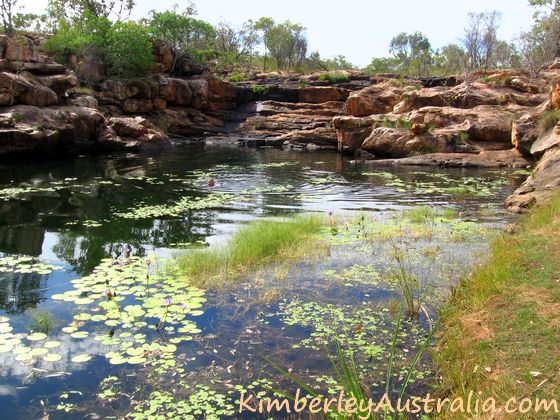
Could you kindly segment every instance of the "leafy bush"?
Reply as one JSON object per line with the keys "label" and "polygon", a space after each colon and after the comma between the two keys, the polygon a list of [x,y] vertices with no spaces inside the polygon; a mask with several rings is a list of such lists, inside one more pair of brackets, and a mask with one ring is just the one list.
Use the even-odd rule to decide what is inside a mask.
{"label": "leafy bush", "polygon": [[247,80],[246,76],[243,74],[239,72],[240,73],[234,73],[227,77],[230,82],[241,82]]}
{"label": "leafy bush", "polygon": [[319,76],[319,80],[322,81],[327,81],[331,83],[342,83],[347,82],[351,79],[348,76],[342,73],[324,73]]}
{"label": "leafy bush", "polygon": [[398,128],[410,130],[411,129],[413,124],[409,121],[400,116],[399,116],[396,123],[396,127]]}
{"label": "leafy bush", "polygon": [[152,68],[153,63],[152,52],[152,44],[145,27],[135,22],[118,22],[113,25],[108,34],[106,52],[106,60],[109,75],[120,77],[141,77],[149,74]]}
{"label": "leafy bush", "polygon": [[56,60],[60,62],[64,62],[68,54],[74,54],[81,58],[87,53],[101,59],[103,58],[104,49],[107,43],[107,37],[112,25],[108,19],[103,17],[97,17],[86,13],[83,20],[78,21],[71,25],[64,20],[61,21],[58,31],[46,41],[44,47],[47,52],[53,54]]}
{"label": "leafy bush", "polygon": [[254,93],[260,95],[260,94],[264,94],[268,89],[268,88],[269,87],[260,85],[256,85],[252,87],[253,94]]}

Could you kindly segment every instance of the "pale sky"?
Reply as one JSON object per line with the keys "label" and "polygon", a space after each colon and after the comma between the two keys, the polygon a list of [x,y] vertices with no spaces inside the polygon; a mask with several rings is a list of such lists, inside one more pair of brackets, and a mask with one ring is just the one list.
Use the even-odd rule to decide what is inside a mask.
{"label": "pale sky", "polygon": [[[389,43],[392,37],[402,31],[409,32],[420,31],[427,35],[433,47],[438,48],[450,42],[456,42],[461,38],[468,11],[500,10],[503,14],[499,33],[501,38],[509,40],[530,26],[532,21],[533,9],[528,6],[528,0],[475,0],[463,1],[441,0],[386,0],[380,1],[350,0],[194,0],[199,12],[198,17],[214,24],[224,21],[239,26],[248,19],[255,20],[263,16],[270,16],[277,21],[290,20],[307,28],[309,51],[318,50],[324,58],[340,54],[344,55],[353,63],[361,67],[366,66],[373,57],[387,56]],[[186,2],[178,0],[136,0],[137,5],[133,14],[133,18],[145,17],[151,9],[163,10],[170,9],[178,2],[180,11]],[[44,8],[48,0],[19,0],[27,12],[41,12]]]}

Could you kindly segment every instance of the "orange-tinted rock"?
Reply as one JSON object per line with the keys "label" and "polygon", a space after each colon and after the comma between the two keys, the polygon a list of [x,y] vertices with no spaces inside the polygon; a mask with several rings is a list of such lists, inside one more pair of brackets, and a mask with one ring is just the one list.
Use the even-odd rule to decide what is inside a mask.
{"label": "orange-tinted rock", "polygon": [[311,87],[307,87],[299,89],[299,102],[307,103],[311,103],[315,104],[333,101],[344,101],[348,98],[349,94],[348,90],[336,87],[330,86],[326,87],[318,86]]}
{"label": "orange-tinted rock", "polygon": [[552,82],[550,93],[550,98],[552,107],[556,109],[560,109],[560,78],[558,78]]}
{"label": "orange-tinted rock", "polygon": [[350,94],[346,102],[347,110],[350,115],[357,117],[362,117],[374,114],[379,114],[390,113],[395,105],[400,101],[401,96],[404,91],[402,88],[397,88],[389,84],[380,84],[371,86]]}

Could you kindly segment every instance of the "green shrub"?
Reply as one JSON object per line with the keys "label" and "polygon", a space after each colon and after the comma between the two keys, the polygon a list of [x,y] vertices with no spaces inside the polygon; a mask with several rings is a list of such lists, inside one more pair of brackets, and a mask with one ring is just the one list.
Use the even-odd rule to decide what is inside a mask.
{"label": "green shrub", "polygon": [[560,120],[560,110],[554,110],[549,110],[540,115],[539,120],[539,128],[542,134],[543,133],[551,129],[556,126],[556,125]]}
{"label": "green shrub", "polygon": [[320,75],[318,80],[323,81],[327,81],[331,83],[344,83],[349,81],[350,79],[348,76],[342,73],[325,73]]}
{"label": "green shrub", "polygon": [[256,85],[252,87],[253,94],[254,93],[260,95],[264,94],[268,89],[268,87],[266,86],[260,85]]}
{"label": "green shrub", "polygon": [[241,82],[247,80],[246,76],[243,74],[239,72],[237,72],[228,76],[228,80],[231,82]]}
{"label": "green shrub", "polygon": [[153,66],[152,49],[152,44],[145,27],[135,22],[118,22],[113,25],[108,34],[106,52],[106,63],[108,67],[108,72],[110,76],[123,77],[141,77],[149,74]]}

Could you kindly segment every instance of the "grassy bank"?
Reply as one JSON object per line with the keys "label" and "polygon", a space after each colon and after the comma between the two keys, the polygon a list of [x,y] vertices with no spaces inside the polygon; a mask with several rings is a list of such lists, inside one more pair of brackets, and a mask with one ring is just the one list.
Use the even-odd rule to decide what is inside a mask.
{"label": "grassy bank", "polygon": [[238,230],[224,248],[195,251],[177,258],[178,266],[187,276],[193,285],[204,287],[216,285],[227,279],[233,279],[252,269],[277,261],[287,261],[296,259],[316,252],[320,242],[318,235],[325,222],[321,217],[312,215],[294,217],[288,220],[258,220],[250,223]]}
{"label": "grassy bank", "polygon": [[[477,269],[461,283],[441,314],[443,331],[434,355],[441,372],[440,391],[451,397],[466,397],[470,390],[482,392],[483,398],[493,397],[502,405],[510,398],[560,398],[560,194],[546,204],[534,209],[512,234],[505,234],[494,242],[489,260]],[[510,414],[511,418],[550,418],[543,413],[537,414],[530,412],[526,414]]]}

